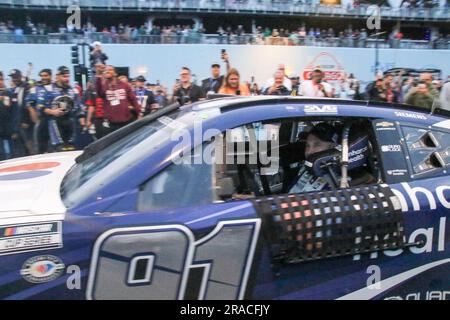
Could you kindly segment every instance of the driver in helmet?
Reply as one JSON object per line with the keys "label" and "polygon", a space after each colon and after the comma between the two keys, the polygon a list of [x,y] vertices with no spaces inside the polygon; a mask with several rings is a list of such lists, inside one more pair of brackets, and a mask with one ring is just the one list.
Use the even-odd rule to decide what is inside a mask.
{"label": "driver in helmet", "polygon": [[[312,128],[308,133],[306,139],[305,156],[305,160],[296,178],[289,189],[289,193],[298,193],[316,191],[327,190],[336,187],[336,183],[333,179],[332,175],[324,170],[318,175],[315,173],[313,159],[317,157],[317,155],[336,148],[339,143],[339,135],[334,127],[326,123],[319,123]],[[339,179],[339,175],[335,174],[334,179]]]}

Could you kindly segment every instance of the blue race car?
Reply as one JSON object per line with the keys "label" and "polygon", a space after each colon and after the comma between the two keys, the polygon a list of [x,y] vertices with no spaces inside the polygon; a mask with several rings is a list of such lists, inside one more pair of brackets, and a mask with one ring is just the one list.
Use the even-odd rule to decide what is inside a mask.
{"label": "blue race car", "polygon": [[[236,97],[209,100],[182,107],[170,106],[133,123],[92,144],[83,152],[55,153],[0,162],[0,299],[356,299],[450,299],[450,239],[448,218],[450,210],[450,117],[442,112],[433,114],[410,107],[354,101],[289,97]],[[326,126],[336,131],[334,146],[306,157],[307,136],[313,129]],[[315,180],[307,188],[295,189],[306,173]]]}

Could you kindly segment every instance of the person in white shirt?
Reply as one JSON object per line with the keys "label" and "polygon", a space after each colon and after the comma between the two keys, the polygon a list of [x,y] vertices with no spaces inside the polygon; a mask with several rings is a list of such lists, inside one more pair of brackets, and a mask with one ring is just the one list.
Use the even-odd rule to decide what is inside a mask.
{"label": "person in white shirt", "polygon": [[450,82],[448,82],[444,84],[441,90],[440,97],[441,108],[446,110],[450,111]]}
{"label": "person in white shirt", "polygon": [[[292,86],[291,81],[286,75],[285,66],[284,64],[280,64],[278,67],[277,72],[280,71],[282,72],[284,77],[283,82],[283,86],[287,88],[288,92],[292,90]],[[262,92],[263,92],[274,85],[275,81],[275,77],[271,77],[273,78],[268,79],[262,88]]]}
{"label": "person in white shirt", "polygon": [[331,85],[323,81],[324,74],[322,70],[318,69],[312,70],[311,80],[307,80],[302,82],[300,86],[300,95],[308,97],[332,97],[332,89]]}

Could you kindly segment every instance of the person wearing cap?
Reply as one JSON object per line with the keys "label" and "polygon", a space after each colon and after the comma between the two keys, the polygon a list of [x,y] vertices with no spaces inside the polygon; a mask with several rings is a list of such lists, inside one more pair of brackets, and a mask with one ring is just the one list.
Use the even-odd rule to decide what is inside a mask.
{"label": "person wearing cap", "polygon": [[202,89],[206,94],[212,92],[217,94],[219,90],[222,85],[224,77],[224,76],[219,73],[221,73],[220,64],[216,63],[213,63],[211,67],[211,77],[210,77],[206,79],[202,80],[202,86],[201,84]]}
{"label": "person wearing cap", "polygon": [[297,76],[293,74],[289,75],[289,77],[291,81],[292,88],[291,92],[291,96],[297,96],[299,95],[300,85],[300,80],[299,76]]}
{"label": "person wearing cap", "polygon": [[332,178],[329,174],[325,174],[322,176],[315,176],[308,166],[311,162],[309,161],[314,155],[337,147],[339,142],[339,136],[335,128],[327,123],[323,122],[314,126],[307,134],[304,157],[305,160],[296,178],[289,189],[289,193],[297,193],[315,191],[325,190],[331,187],[334,183]]}
{"label": "person wearing cap", "polygon": [[130,85],[118,80],[118,76],[115,67],[109,66],[97,65],[96,74],[96,89],[98,96],[104,100],[104,109],[105,125],[110,133],[123,127],[131,123],[139,116],[141,109],[134,93]]}
{"label": "person wearing cap", "polygon": [[136,87],[134,91],[139,104],[141,108],[140,114],[140,118],[158,110],[159,106],[155,99],[155,97],[152,91],[146,88],[145,84],[146,80],[144,76],[141,75],[136,78]]}
{"label": "person wearing cap", "polygon": [[26,105],[26,98],[29,91],[29,86],[26,80],[25,82],[21,71],[17,69],[13,69],[9,74],[11,81],[11,86],[10,91],[11,101],[14,106],[14,116],[12,120],[15,133],[19,135],[14,135],[13,152],[15,157],[21,157],[34,154],[33,141],[34,124],[32,118],[33,110]]}
{"label": "person wearing cap", "polygon": [[56,82],[49,85],[49,90],[39,90],[36,105],[41,112],[47,123],[50,142],[54,151],[68,151],[75,150],[74,143],[77,125],[77,119],[83,126],[84,111],[82,107],[80,96],[78,91],[70,86],[70,70],[64,66],[58,68],[56,76]]}
{"label": "person wearing cap", "polygon": [[301,83],[300,88],[300,95],[308,97],[332,97],[332,89],[331,85],[323,81],[324,77],[324,73],[321,69],[316,68],[312,72],[310,80],[306,80]]}
{"label": "person wearing cap", "polygon": [[14,132],[13,123],[14,111],[14,106],[12,105],[9,90],[6,88],[3,74],[4,73],[0,72],[0,153],[0,161],[4,160],[11,159],[13,155],[13,136],[18,134]]}

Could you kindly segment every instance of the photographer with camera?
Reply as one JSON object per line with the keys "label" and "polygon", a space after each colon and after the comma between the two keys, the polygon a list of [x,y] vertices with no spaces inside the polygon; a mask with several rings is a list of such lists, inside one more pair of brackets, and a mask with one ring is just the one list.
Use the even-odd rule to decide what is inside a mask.
{"label": "photographer with camera", "polygon": [[278,70],[274,75],[274,84],[263,92],[264,95],[270,95],[287,96],[291,94],[291,91],[286,88],[283,83],[285,77],[284,73],[280,70]]}
{"label": "photographer with camera", "polygon": [[431,93],[428,84],[424,80],[420,80],[416,87],[412,88],[406,96],[405,99],[405,103],[411,105],[417,106],[429,111],[431,111],[435,97],[432,92]]}
{"label": "photographer with camera", "polygon": [[180,74],[180,79],[177,79],[176,83],[173,87],[173,93],[171,101],[173,103],[177,102],[182,105],[193,103],[203,99],[205,96],[205,94],[201,88],[191,82],[192,75],[190,69],[186,67],[182,67]]}
{"label": "photographer with camera", "polygon": [[300,95],[308,97],[328,97],[328,98],[332,97],[332,90],[331,85],[323,81],[324,75],[323,71],[317,68],[312,71],[311,80],[307,80],[302,82],[300,86]]}
{"label": "photographer with camera", "polygon": [[108,56],[102,51],[101,42],[97,41],[93,43],[94,44],[90,47],[91,49],[90,56],[90,60],[91,68],[94,69],[94,67],[98,64],[105,64],[108,59]]}

